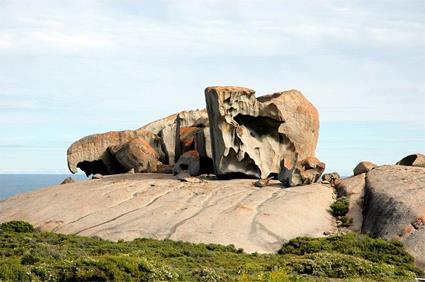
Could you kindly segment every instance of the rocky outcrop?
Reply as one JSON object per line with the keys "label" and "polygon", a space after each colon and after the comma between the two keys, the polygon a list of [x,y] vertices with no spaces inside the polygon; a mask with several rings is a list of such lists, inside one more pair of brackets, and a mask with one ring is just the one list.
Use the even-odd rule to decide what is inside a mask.
{"label": "rocky outcrop", "polygon": [[135,173],[136,172],[158,172],[158,165],[163,164],[159,161],[160,157],[156,150],[142,137],[136,137],[128,142],[121,145],[109,147],[111,153],[120,164],[124,168],[128,171],[133,169]]}
{"label": "rocky outcrop", "polygon": [[362,231],[375,236],[383,237],[387,239],[394,239],[401,240],[407,249],[416,259],[417,264],[425,270],[425,168],[419,167],[397,166],[381,166],[372,170],[367,173],[366,182],[365,199],[363,215],[364,215]]}
{"label": "rocky outcrop", "polygon": [[266,178],[272,174],[277,175],[281,169],[280,164],[282,160],[295,158],[302,160],[314,156],[318,137],[319,125],[318,111],[298,90],[287,91],[256,98],[253,90],[241,87],[208,87],[205,91],[206,100],[209,119],[215,172],[219,176],[238,173],[259,178]]}
{"label": "rocky outcrop", "polygon": [[335,229],[335,223],[328,209],[333,200],[333,188],[318,184],[282,189],[276,180],[270,186],[259,188],[253,186],[250,179],[229,180],[225,181],[217,180],[203,181],[198,183],[182,182],[170,175],[156,174],[135,174],[105,176],[101,179],[82,181],[65,185],[59,185],[29,193],[21,194],[0,202],[0,222],[15,220],[26,220],[42,230],[49,230],[60,233],[99,237],[114,240],[131,240],[137,238],[147,238],[181,240],[198,243],[232,244],[249,252],[277,252],[285,241],[300,236],[322,237],[324,232]]}
{"label": "rocky outcrop", "polygon": [[73,143],[68,149],[67,154],[68,168],[72,173],[76,173],[79,168],[84,171],[87,175],[99,173],[105,175],[126,172],[127,170],[114,158],[109,149],[110,147],[122,145],[135,138],[139,137],[143,139],[152,146],[157,153],[160,160],[166,159],[166,155],[162,148],[162,143],[160,138],[155,134],[147,130],[141,129],[136,130],[114,131],[101,134],[96,134],[85,137]]}
{"label": "rocky outcrop", "polygon": [[424,167],[425,167],[425,155],[421,154],[417,153],[419,154],[414,154],[407,156],[398,162],[397,161],[397,165],[411,166]]}
{"label": "rocky outcrop", "polygon": [[[72,173],[76,173],[80,167],[87,175],[99,173],[105,175],[126,172],[128,167],[129,160],[124,161],[124,166],[117,160],[111,152],[110,148],[124,145],[134,138],[143,138],[155,150],[158,156],[158,161],[166,165],[174,163],[176,131],[176,119],[179,115],[181,125],[186,127],[195,126],[201,128],[205,134],[205,141],[204,139],[206,154],[211,155],[211,149],[207,148],[210,146],[208,122],[206,110],[199,110],[195,111],[184,111],[153,122],[143,127],[136,130],[114,131],[98,134],[89,135],[73,143],[69,148],[67,152],[67,156],[68,168]],[[120,152],[121,160],[132,158],[131,156],[125,156]]]}
{"label": "rocky outcrop", "polygon": [[377,165],[371,162],[367,161],[362,161],[355,167],[353,171],[354,175],[358,175],[364,173],[366,173],[376,167]]}
{"label": "rocky outcrop", "polygon": [[292,187],[302,185],[306,185],[314,183],[318,181],[321,175],[325,169],[325,164],[314,157],[310,157],[298,162],[297,162],[292,166],[288,166],[288,162],[282,162],[282,168],[277,178],[287,187]]}
{"label": "rocky outcrop", "polygon": [[194,127],[203,129],[205,138],[205,146],[208,156],[211,157],[211,144],[209,138],[208,115],[206,109],[201,110],[189,111],[184,111],[174,114],[162,119],[153,122],[146,125],[142,127],[142,129],[148,130],[156,134],[161,137],[163,143],[166,151],[168,155],[168,160],[170,165],[174,165],[177,160],[175,156],[176,141],[177,119],[178,119],[180,127]]}

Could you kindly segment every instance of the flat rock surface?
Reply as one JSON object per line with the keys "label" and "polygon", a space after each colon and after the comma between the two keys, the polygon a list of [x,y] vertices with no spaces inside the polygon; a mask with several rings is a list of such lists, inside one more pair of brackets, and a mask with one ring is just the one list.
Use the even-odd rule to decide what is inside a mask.
{"label": "flat rock surface", "polygon": [[417,264],[423,269],[425,269],[425,168],[420,167],[396,166],[385,166],[377,167],[367,173],[366,182],[364,216],[362,231],[373,235],[391,239],[401,240],[407,249],[416,259]]}
{"label": "flat rock surface", "polygon": [[222,181],[210,180],[200,183],[180,182],[170,175],[152,174],[127,174],[110,176],[99,179],[54,186],[28,193],[18,195],[0,202],[0,222],[15,220],[25,220],[42,229],[67,234],[76,234],[86,236],[97,236],[112,240],[130,240],[141,237],[178,240],[207,243],[232,244],[249,252],[276,252],[285,241],[298,236],[323,236],[323,232],[335,230],[335,223],[328,210],[334,196],[331,188],[318,184],[283,189],[278,183],[262,188],[253,187],[252,180],[243,179]]}

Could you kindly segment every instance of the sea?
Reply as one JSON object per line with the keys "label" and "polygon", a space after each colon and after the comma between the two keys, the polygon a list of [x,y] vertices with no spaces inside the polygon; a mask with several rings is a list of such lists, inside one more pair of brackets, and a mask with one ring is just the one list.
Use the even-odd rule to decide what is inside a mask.
{"label": "sea", "polygon": [[64,179],[71,176],[76,181],[87,179],[86,175],[80,174],[73,175],[61,174],[0,174],[0,201],[8,198],[14,195],[21,193],[33,191],[37,189],[44,188],[48,186],[60,184]]}

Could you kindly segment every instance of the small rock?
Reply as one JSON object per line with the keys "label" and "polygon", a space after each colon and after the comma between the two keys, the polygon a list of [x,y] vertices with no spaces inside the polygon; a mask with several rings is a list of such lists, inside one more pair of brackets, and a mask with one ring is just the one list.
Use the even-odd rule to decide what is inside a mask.
{"label": "small rock", "polygon": [[183,171],[176,175],[176,177],[177,179],[183,182],[195,183],[199,183],[204,182],[204,181],[196,177],[192,177],[187,171]]}
{"label": "small rock", "polygon": [[173,169],[173,174],[177,175],[185,171],[191,176],[198,176],[200,173],[200,157],[198,152],[194,150],[190,151],[188,151],[183,154],[179,159]]}
{"label": "small rock", "polygon": [[355,167],[353,171],[354,175],[357,175],[368,172],[369,171],[376,167],[377,165],[371,162],[367,161],[362,161]]}
{"label": "small rock", "polygon": [[269,185],[269,182],[274,178],[272,177],[268,177],[270,178],[262,179],[261,179],[257,181],[253,182],[253,185],[257,187],[264,187]]}
{"label": "small rock", "polygon": [[333,186],[335,186],[336,182],[338,182],[340,179],[340,175],[336,172],[331,172],[333,173],[329,173],[323,174],[322,179],[322,183],[325,184],[329,184]]}
{"label": "small rock", "polygon": [[103,175],[99,174],[94,174],[91,179],[100,179],[104,177]]}
{"label": "small rock", "polygon": [[76,182],[72,177],[68,177],[64,179],[61,183],[62,184],[67,184]]}
{"label": "small rock", "polygon": [[130,169],[127,173],[128,174],[134,174],[135,172],[134,168]]}

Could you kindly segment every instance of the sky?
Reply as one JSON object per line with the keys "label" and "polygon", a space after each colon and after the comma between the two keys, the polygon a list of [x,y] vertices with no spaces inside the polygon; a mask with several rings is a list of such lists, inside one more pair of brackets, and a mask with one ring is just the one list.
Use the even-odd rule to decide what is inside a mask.
{"label": "sky", "polygon": [[425,0],[343,1],[318,0],[281,1],[273,0],[251,1],[214,0],[127,1],[49,0],[12,1],[0,0],[0,173],[67,173],[66,150],[71,143],[86,135],[113,130],[135,129],[149,122],[179,111],[205,108],[203,90],[210,85],[239,85],[256,90],[258,96],[290,89],[299,89],[319,109],[321,126],[317,155],[327,166],[327,171],[336,171],[348,176],[359,161],[369,160],[379,164],[391,164],[412,153],[425,152]]}

